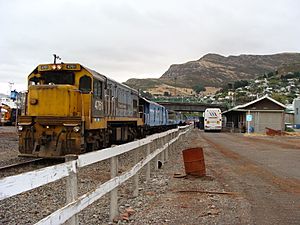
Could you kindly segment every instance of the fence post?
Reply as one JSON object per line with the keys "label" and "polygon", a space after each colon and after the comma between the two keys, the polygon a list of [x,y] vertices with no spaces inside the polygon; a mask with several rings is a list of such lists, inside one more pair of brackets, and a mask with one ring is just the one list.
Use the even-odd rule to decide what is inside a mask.
{"label": "fence post", "polygon": [[[139,172],[137,172],[134,176],[134,186],[133,197],[137,197],[138,196],[139,188]],[[134,152],[134,164],[137,164],[138,162],[138,152],[141,148],[142,147],[135,149]]]}
{"label": "fence post", "polygon": [[[151,171],[151,161],[147,163],[146,168],[146,182],[149,182],[150,181]],[[150,155],[150,145],[152,143],[149,143],[148,145],[147,143],[146,150],[146,154],[147,156]]]}
{"label": "fence post", "polygon": [[175,137],[179,137],[178,138],[176,141],[175,148],[177,148],[179,144],[178,142],[180,141],[179,133],[179,129],[177,132],[176,130]]}
{"label": "fence post", "polygon": [[[154,167],[156,171],[159,169],[158,166],[158,156],[159,155],[155,156],[153,162],[154,160]],[[154,151],[159,148],[158,144],[158,140],[156,139],[153,140],[153,145]]]}
{"label": "fence post", "polygon": [[167,147],[165,151],[164,150],[165,157],[164,155],[165,161],[168,161],[168,157],[169,145],[169,141],[170,137],[169,134],[166,136],[165,136],[164,140],[165,138],[165,142],[167,145]]}
{"label": "fence post", "polygon": [[[78,192],[77,173],[77,166],[76,164],[76,169],[74,172],[70,172],[69,176],[67,177],[66,186],[66,202],[67,204],[72,202],[76,200],[78,196]],[[74,215],[68,220],[66,222],[67,225],[77,225],[78,223],[78,219],[77,215]],[[66,162],[70,161],[77,160],[78,156],[76,155],[67,155],[65,156],[65,160]]]}
{"label": "fence post", "polygon": [[[171,145],[171,151],[173,152],[175,148],[174,143],[175,145],[174,141]],[[171,140],[175,139],[174,138],[174,132],[172,132],[171,135]]]}
{"label": "fence post", "polygon": [[[160,154],[161,162],[163,165],[165,162],[164,155],[164,151],[163,150]],[[160,144],[160,148],[163,148],[164,144],[164,137],[161,137],[159,140]]]}
{"label": "fence post", "polygon": [[[110,195],[111,199],[110,206],[110,220],[113,221],[113,220],[118,214],[118,188],[116,188],[112,190]],[[110,169],[111,174],[111,178],[113,178],[117,176],[118,170],[118,158],[119,157],[115,156],[110,159],[111,169]]]}

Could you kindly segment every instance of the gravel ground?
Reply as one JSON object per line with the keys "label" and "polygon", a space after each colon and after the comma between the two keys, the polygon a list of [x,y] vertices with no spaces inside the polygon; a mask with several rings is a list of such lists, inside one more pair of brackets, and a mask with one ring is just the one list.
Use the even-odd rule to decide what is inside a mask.
{"label": "gravel ground", "polygon": [[239,193],[233,192],[226,184],[222,183],[216,175],[212,167],[213,159],[205,151],[206,177],[200,178],[189,177],[179,178],[174,178],[174,174],[185,174],[184,169],[184,165],[182,157],[182,150],[189,148],[200,147],[205,147],[203,142],[200,142],[198,132],[192,131],[189,135],[189,139],[179,143],[177,148],[172,153],[169,161],[164,164],[163,168],[156,173],[156,178],[148,185],[146,189],[141,191],[140,195],[134,203],[140,201],[145,203],[138,205],[131,205],[133,209],[137,208],[137,212],[130,219],[129,224],[172,224],[176,225],[189,224],[246,224],[250,222],[249,213],[249,204]]}
{"label": "gravel ground", "polygon": [[[154,162],[151,166],[151,179],[149,183],[145,183],[144,168],[141,172],[139,193],[139,197],[133,197],[133,178],[121,186],[118,191],[119,199],[118,198],[120,215],[116,218],[114,223],[119,224],[197,224],[201,223],[210,224],[232,224],[240,220],[235,215],[239,207],[239,196],[235,193],[219,194],[217,193],[226,191],[226,187],[221,186],[211,173],[208,166],[207,177],[203,178],[173,178],[175,173],[179,173],[184,174],[183,164],[181,150],[197,145],[193,139],[196,139],[191,132],[191,138],[180,142],[170,153],[169,161],[164,164],[162,168],[157,171],[154,170]],[[0,203],[0,224],[32,224],[40,220],[54,211],[65,205],[65,179],[58,181],[2,201]],[[79,172],[78,182],[79,186],[79,196],[96,188],[97,185],[110,179],[109,164],[109,160],[80,169]],[[109,224],[109,194],[88,207],[78,215],[80,224]],[[119,174],[125,171],[133,165],[133,157],[132,153],[128,153],[119,158]],[[144,157],[142,152],[140,158]],[[12,157],[8,154],[7,158]],[[207,192],[202,193],[202,191],[211,191]],[[10,146],[16,145],[15,143]]]}
{"label": "gravel ground", "polygon": [[18,155],[18,137],[16,132],[16,128],[12,126],[4,127],[5,126],[0,126],[0,167],[3,166],[19,162],[21,159],[17,157]]}
{"label": "gravel ground", "polygon": [[[16,128],[12,126],[0,126],[0,167],[4,167],[10,165],[26,162],[36,158],[24,157],[18,157],[18,136],[16,130]],[[0,178],[11,176],[17,174],[34,170],[41,168],[59,163],[61,162],[59,160],[55,161],[51,160],[53,161],[48,161],[38,162],[26,165],[23,165],[16,168],[14,167],[8,169],[2,170],[0,170]]]}
{"label": "gravel ground", "polygon": [[215,160],[213,169],[216,175],[222,183],[227,184],[230,189],[241,194],[247,201],[250,207],[249,215],[251,219],[251,224],[268,224],[272,225],[277,224],[279,225],[284,224],[300,224],[300,163],[299,146],[300,142],[299,138],[285,137],[249,137],[239,134],[230,134],[222,133],[216,134],[199,132],[200,138],[208,145],[207,151]]}

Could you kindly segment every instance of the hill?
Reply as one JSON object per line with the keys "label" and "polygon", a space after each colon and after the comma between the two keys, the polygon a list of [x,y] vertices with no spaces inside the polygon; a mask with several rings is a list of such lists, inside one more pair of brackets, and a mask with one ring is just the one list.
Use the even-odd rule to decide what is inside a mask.
{"label": "hill", "polygon": [[150,88],[158,87],[162,84],[185,88],[191,88],[198,84],[208,87],[220,87],[227,83],[239,80],[246,80],[253,79],[259,75],[273,71],[285,64],[294,64],[300,62],[300,53],[279,53],[281,54],[265,55],[248,55],[230,56],[226,57],[218,54],[208,54],[197,60],[184,63],[171,65],[169,69],[158,79],[130,79],[124,83],[136,89],[148,90]]}

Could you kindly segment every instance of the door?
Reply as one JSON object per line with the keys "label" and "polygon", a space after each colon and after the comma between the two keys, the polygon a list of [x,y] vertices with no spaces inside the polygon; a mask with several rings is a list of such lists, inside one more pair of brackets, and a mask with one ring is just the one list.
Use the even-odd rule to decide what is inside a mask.
{"label": "door", "polygon": [[95,79],[94,79],[93,83],[93,87],[92,104],[92,117],[103,117],[104,115],[104,103],[103,99],[104,99],[103,93],[104,91],[103,82],[99,80]]}

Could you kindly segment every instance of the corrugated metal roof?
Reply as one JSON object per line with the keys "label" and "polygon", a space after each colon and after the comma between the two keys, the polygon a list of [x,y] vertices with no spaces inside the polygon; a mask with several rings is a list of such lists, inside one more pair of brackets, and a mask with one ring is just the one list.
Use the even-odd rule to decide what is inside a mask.
{"label": "corrugated metal roof", "polygon": [[236,106],[235,107],[224,112],[221,114],[225,114],[231,111],[243,111],[246,109],[242,109],[249,106],[264,99],[267,99],[271,101],[285,109],[286,107],[286,106],[272,98],[267,95],[266,95],[262,97],[245,104]]}

